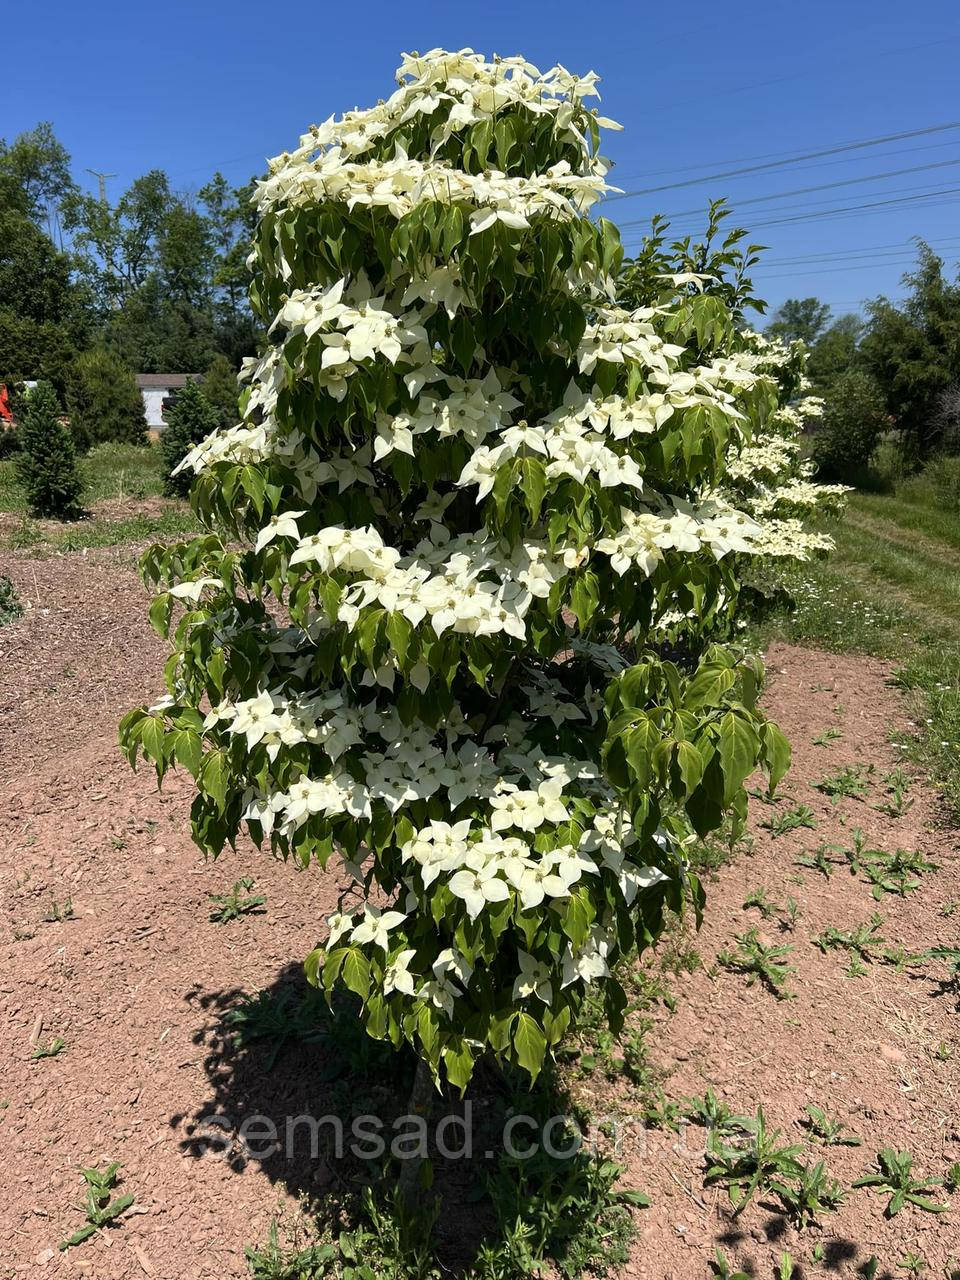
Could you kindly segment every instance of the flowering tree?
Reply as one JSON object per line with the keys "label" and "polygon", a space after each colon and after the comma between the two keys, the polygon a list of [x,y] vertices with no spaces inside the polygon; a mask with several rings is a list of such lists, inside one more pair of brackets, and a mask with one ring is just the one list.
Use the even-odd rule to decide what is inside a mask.
{"label": "flowering tree", "polygon": [[[689,236],[667,243],[668,222],[657,216],[636,257],[623,263],[617,289],[620,300],[632,306],[670,306],[670,290],[683,289],[695,302],[701,326],[721,323],[714,345],[716,360],[732,357],[736,367],[770,379],[777,387],[777,407],[757,423],[749,441],[732,440],[724,474],[718,484],[703,487],[701,497],[715,497],[747,513],[761,526],[763,534],[747,554],[751,562],[778,560],[802,561],[834,548],[832,537],[809,524],[810,516],[840,513],[848,486],[815,483],[816,464],[802,457],[802,434],[810,422],[823,416],[823,400],[808,394],[807,349],[802,342],[769,338],[749,328],[746,312],[765,308],[754,295],[749,272],[758,260],[760,245],[743,245],[745,229],[725,230],[724,223],[729,214],[722,200],[711,203],[704,238],[696,243]],[[729,329],[722,324],[727,316],[734,322]]]}
{"label": "flowering tree", "polygon": [[733,328],[731,308],[674,284],[660,303],[630,311],[612,304],[621,248],[615,227],[586,213],[607,188],[597,137],[610,123],[587,107],[597,79],[473,52],[405,56],[392,97],[311,130],[259,186],[253,300],[274,344],[246,368],[241,425],[211,434],[181,465],[196,473],[191,500],[207,532],[189,542],[150,548],[143,561],[154,625],[173,642],[163,703],[127,715],[120,733],[129,758],[186,766],[198,783],[191,816],[196,843],[214,855],[243,828],[282,857],[336,865],[349,885],[307,972],[330,993],[339,985],[357,994],[370,1035],[412,1045],[434,1074],[464,1088],[485,1051],[536,1074],[596,984],[615,1028],[627,1003],[613,967],[658,936],[665,906],[703,898],[683,853],[689,841],[745,814],[744,780],[760,764],[775,784],[788,765],[788,744],[757,708],[761,669],[732,650],[712,646],[689,671],[660,659],[646,641],[662,615],[677,608],[710,617],[737,597],[733,554],[758,548],[764,531],[721,498],[700,496],[724,482],[728,454],[753,436],[779,403],[775,381],[724,350]]}

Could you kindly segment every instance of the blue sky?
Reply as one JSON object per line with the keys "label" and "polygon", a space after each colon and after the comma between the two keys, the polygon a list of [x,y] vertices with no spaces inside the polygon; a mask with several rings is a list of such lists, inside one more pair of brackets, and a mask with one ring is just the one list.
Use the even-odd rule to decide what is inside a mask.
{"label": "blue sky", "polygon": [[[542,67],[560,61],[575,71],[596,70],[601,76],[602,110],[626,126],[605,148],[617,165],[612,179],[629,191],[671,184],[874,138],[956,124],[960,118],[960,11],[955,0],[831,0],[664,4],[525,0],[468,5],[426,0],[369,0],[354,4],[204,0],[148,6],[104,0],[49,0],[42,13],[30,5],[14,5],[7,14],[0,134],[7,137],[48,118],[73,156],[75,173],[94,187],[86,167],[116,173],[107,188],[114,198],[138,173],[164,167],[178,189],[198,188],[217,167],[236,183],[261,170],[264,158],[292,145],[308,123],[389,94],[400,50],[470,46],[487,53],[522,53]],[[676,214],[676,229],[696,229],[707,198],[726,194],[756,238],[771,247],[756,278],[773,307],[787,296],[818,294],[839,313],[878,293],[899,296],[901,275],[912,261],[911,236],[923,235],[953,264],[960,259],[960,127],[730,177],[619,199],[603,211],[621,224],[629,248],[655,211]]]}

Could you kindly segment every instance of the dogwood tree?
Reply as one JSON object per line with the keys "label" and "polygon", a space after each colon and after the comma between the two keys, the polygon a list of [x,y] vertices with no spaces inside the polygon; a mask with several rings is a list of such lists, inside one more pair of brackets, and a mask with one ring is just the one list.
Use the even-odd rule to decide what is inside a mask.
{"label": "dogwood tree", "polygon": [[788,744],[757,707],[761,667],[730,649],[710,646],[689,670],[663,660],[647,642],[661,616],[678,608],[707,620],[737,597],[733,554],[759,547],[762,526],[705,490],[722,484],[730,454],[751,439],[779,403],[776,382],[729,350],[731,310],[671,280],[658,304],[627,310],[612,302],[622,249],[614,226],[587,213],[608,188],[599,131],[616,127],[591,108],[597,77],[438,50],[403,57],[397,90],[383,102],[312,128],[259,185],[252,298],[272,345],[244,369],[243,422],[212,434],[185,459],[203,535],[144,555],[153,624],[172,640],[164,701],[126,716],[120,735],[130,758],[186,767],[197,781],[191,824],[199,847],[215,855],[243,829],[279,856],[330,867],[345,889],[307,971],[323,988],[354,991],[370,1035],[412,1045],[434,1075],[462,1088],[485,1051],[536,1075],[595,986],[615,1028],[627,1002],[615,966],[658,937],[665,907],[703,899],[686,857],[689,842],[745,815],[745,780],[760,764],[774,785],[788,765]]}
{"label": "dogwood tree", "polygon": [[777,407],[756,423],[749,441],[731,439],[725,470],[719,482],[707,481],[699,496],[714,497],[747,513],[762,527],[763,533],[746,555],[752,568],[760,561],[803,561],[834,548],[833,539],[820,527],[813,528],[810,517],[841,513],[849,486],[819,483],[814,480],[815,464],[803,456],[802,435],[809,424],[823,415],[823,400],[809,394],[810,385],[806,375],[807,349],[801,341],[787,342],[758,333],[749,326],[748,311],[762,311],[765,305],[754,294],[750,272],[759,260],[761,246],[744,243],[746,230],[725,226],[730,212],[721,199],[710,204],[705,232],[699,241],[688,235],[668,240],[669,222],[656,216],[636,256],[622,264],[617,286],[618,299],[628,306],[670,307],[672,292],[681,289],[693,298],[701,334],[712,325],[717,359],[734,356],[738,366],[772,381],[777,386]]}

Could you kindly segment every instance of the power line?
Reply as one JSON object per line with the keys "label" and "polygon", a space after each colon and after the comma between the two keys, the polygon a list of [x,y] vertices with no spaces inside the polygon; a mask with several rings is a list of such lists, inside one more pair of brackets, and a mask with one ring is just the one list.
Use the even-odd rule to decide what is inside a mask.
{"label": "power line", "polygon": [[[863,246],[850,250],[836,250],[823,254],[802,255],[781,259],[767,259],[766,262],[775,261],[787,263],[810,261],[818,261],[837,258],[844,258],[852,254],[872,254],[886,251],[903,252],[916,244],[918,236],[906,241],[901,241],[870,246]],[[947,245],[960,241],[960,236],[952,236],[938,239],[940,244]]]}
{"label": "power line", "polygon": [[[956,196],[960,193],[960,186],[889,201],[873,202],[776,219],[754,225],[751,230],[761,234],[787,224],[796,224],[830,219],[857,218],[893,213],[921,202],[927,209],[942,205],[957,206]],[[624,241],[627,255],[637,252],[643,243],[643,235],[635,232],[635,236]],[[676,235],[688,235],[691,231],[677,230]]]}
{"label": "power line", "polygon": [[[804,221],[887,206],[893,206],[931,199],[938,196],[951,196],[960,190],[956,187],[939,188],[907,187],[892,190],[888,195],[895,198],[865,202],[832,208],[838,200],[820,201],[796,205],[792,211],[751,224],[750,231],[796,221]],[[680,235],[695,234],[701,229],[702,222],[687,219],[685,225],[678,226],[670,222],[669,229],[671,233]]]}
{"label": "power line", "polygon": [[848,215],[870,210],[878,210],[892,206],[901,207],[940,197],[948,197],[945,203],[955,203],[948,198],[960,193],[960,187],[954,187],[884,200],[861,203],[832,210],[783,216],[757,225],[766,228],[797,222],[801,222]]}
{"label": "power line", "polygon": [[960,122],[954,122],[836,145],[815,151],[799,154],[786,153],[786,157],[759,164],[736,169],[712,173],[683,181],[618,193],[607,197],[610,201],[663,192],[756,172],[784,167],[791,164],[902,140],[952,130],[960,129]]}
{"label": "power line", "polygon": [[[960,163],[960,158],[955,158],[950,160],[935,162],[869,175],[796,189],[789,191],[742,199],[738,199],[731,207],[735,210],[744,205],[763,203],[826,190],[878,181],[911,173],[956,166]],[[699,215],[703,210],[695,208],[664,215],[669,219]],[[619,223],[623,227],[629,227],[647,219],[637,219]]]}

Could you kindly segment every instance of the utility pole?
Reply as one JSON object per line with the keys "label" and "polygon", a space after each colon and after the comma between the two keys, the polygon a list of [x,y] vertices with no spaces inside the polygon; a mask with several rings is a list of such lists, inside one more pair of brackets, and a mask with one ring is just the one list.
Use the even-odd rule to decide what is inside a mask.
{"label": "utility pole", "polygon": [[105,205],[107,203],[106,194],[106,180],[118,176],[116,173],[103,173],[87,168],[86,171],[98,179],[99,189],[99,199],[100,203]]}

